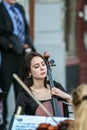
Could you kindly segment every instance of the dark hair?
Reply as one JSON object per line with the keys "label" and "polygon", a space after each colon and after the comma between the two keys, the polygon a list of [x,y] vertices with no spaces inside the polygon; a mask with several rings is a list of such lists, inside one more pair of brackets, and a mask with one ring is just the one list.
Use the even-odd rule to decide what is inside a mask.
{"label": "dark hair", "polygon": [[[44,57],[39,53],[35,52],[30,52],[32,53],[27,53],[24,58],[22,63],[21,72],[21,78],[24,83],[29,87],[33,85],[33,82],[32,75],[29,79],[29,72],[31,72],[31,67],[30,69],[31,64],[31,60],[36,56],[41,57],[44,61],[46,64],[46,61]],[[47,76],[44,81],[44,84],[46,88],[47,78]]]}

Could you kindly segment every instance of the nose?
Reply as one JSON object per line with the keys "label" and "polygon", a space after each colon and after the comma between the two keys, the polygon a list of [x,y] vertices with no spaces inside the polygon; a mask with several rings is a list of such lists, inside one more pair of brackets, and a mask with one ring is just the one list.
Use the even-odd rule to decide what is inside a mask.
{"label": "nose", "polygon": [[40,65],[40,69],[43,70],[44,70],[44,66]]}

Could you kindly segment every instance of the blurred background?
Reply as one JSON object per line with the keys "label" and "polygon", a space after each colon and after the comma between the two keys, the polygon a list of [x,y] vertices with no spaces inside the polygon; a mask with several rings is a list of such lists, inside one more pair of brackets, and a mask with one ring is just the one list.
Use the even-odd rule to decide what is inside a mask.
{"label": "blurred background", "polygon": [[[47,51],[50,55],[50,59],[54,59],[56,66],[52,68],[53,79],[61,83],[68,92],[68,93],[72,94],[72,90],[76,87],[81,83],[87,83],[87,0],[37,0],[16,0],[23,5],[26,12],[26,14],[27,20],[30,26],[29,31],[34,44],[38,52],[42,53],[42,54]],[[13,89],[11,86],[11,90],[9,94],[8,101],[9,112],[8,113],[8,120],[10,120],[11,114],[14,110],[14,106],[15,106]],[[12,99],[12,103],[11,104],[10,99]]]}

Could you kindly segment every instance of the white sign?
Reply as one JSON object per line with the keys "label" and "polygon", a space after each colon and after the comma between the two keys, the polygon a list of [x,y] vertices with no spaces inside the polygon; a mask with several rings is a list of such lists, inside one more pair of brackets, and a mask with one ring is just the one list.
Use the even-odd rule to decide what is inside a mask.
{"label": "white sign", "polygon": [[13,122],[12,120],[10,126],[9,130],[36,130],[36,128],[40,125],[38,124],[45,123],[50,123],[50,124],[55,126],[56,125],[61,121],[63,121],[67,119],[71,119],[71,118],[57,117],[52,117],[38,116],[32,116],[18,115],[18,118],[17,115],[14,115]]}

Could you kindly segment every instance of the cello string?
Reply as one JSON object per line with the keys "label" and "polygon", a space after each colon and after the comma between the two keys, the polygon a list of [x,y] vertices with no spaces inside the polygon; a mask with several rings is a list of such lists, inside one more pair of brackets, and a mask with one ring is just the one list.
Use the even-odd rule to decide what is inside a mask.
{"label": "cello string", "polygon": [[37,100],[28,88],[24,83],[18,76],[17,74],[13,74],[13,76],[16,80],[27,93],[32,97],[35,101],[43,110],[47,115],[51,117],[53,121],[57,124],[57,122],[53,117],[49,111],[45,108],[39,100]]}
{"label": "cello string", "polygon": [[[51,118],[56,124],[57,126],[58,122],[54,119],[55,118],[51,116]],[[46,117],[45,123],[46,121],[48,117]]]}

